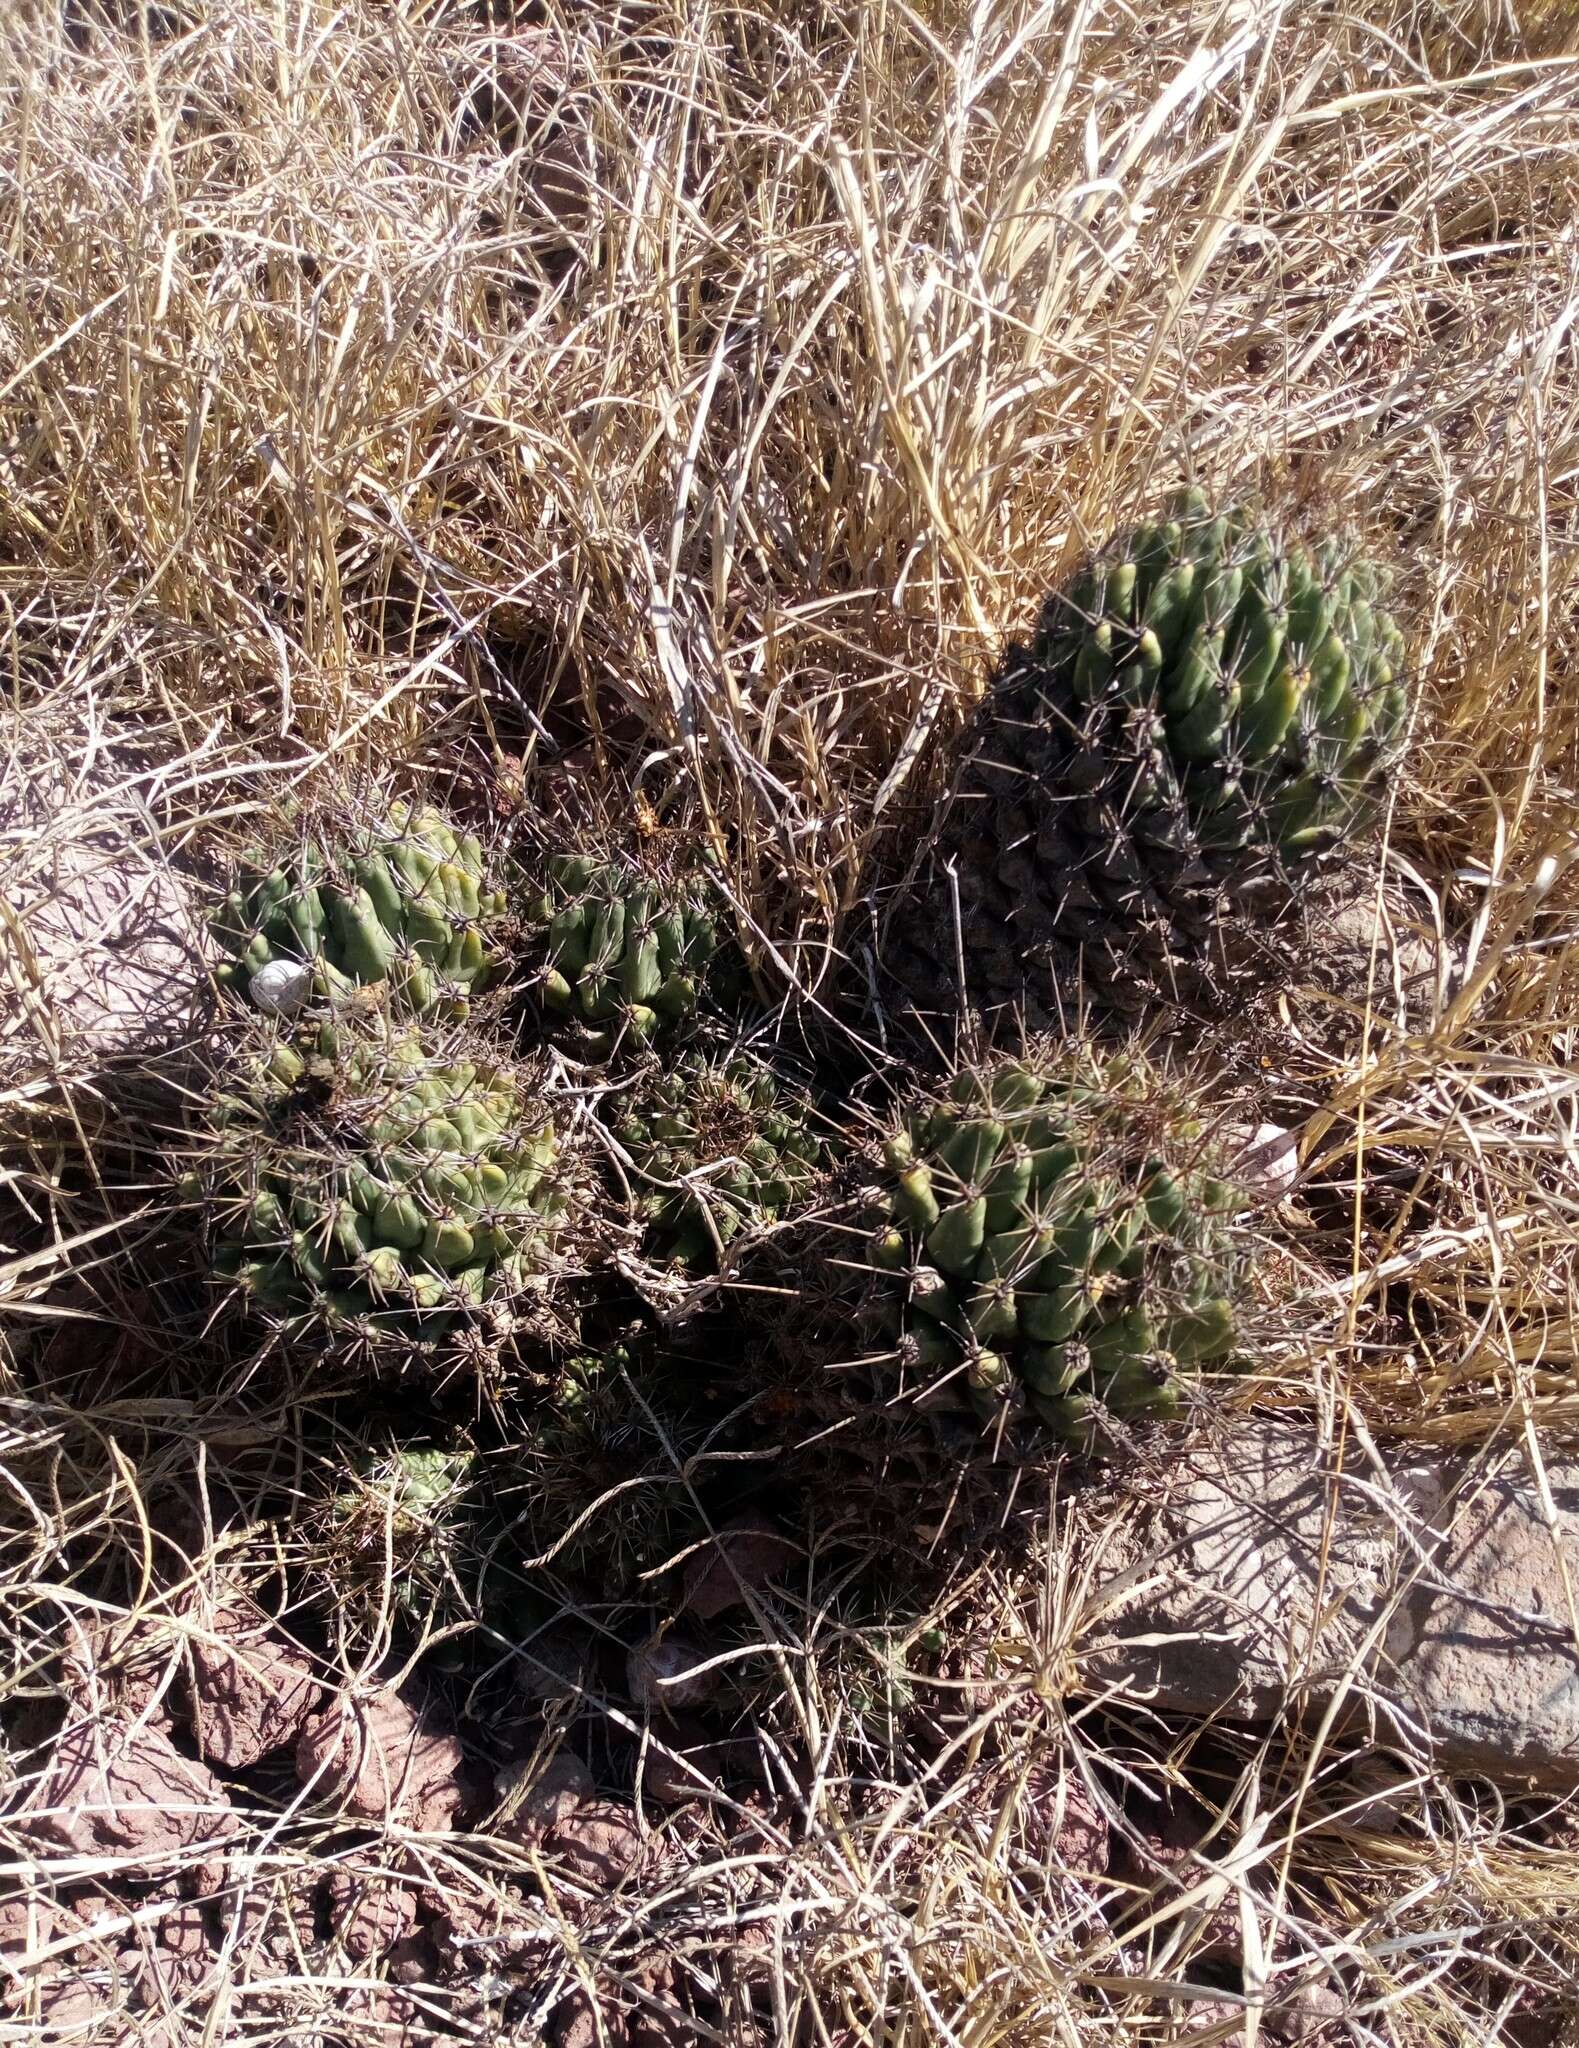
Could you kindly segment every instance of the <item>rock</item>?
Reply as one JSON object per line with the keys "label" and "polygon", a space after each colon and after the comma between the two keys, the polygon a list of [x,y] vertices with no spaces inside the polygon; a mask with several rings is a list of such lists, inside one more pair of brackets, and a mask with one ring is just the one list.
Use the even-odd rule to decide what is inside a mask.
{"label": "rock", "polygon": [[1110,1822],[1069,1760],[1057,1752],[1032,1759],[1016,1804],[1016,1819],[1022,1847],[1036,1862],[1056,1865],[1060,1873],[1088,1880],[1100,1877],[1108,1871],[1111,1849]]}
{"label": "rock", "polygon": [[1145,1481],[1149,1504],[1096,1555],[1103,1593],[1111,1604],[1081,1660],[1082,1689],[1116,1691],[1168,1710],[1265,1721],[1299,1695],[1324,1701],[1362,1644],[1386,1585],[1396,1540],[1351,1482],[1347,1485],[1342,1540],[1327,1548],[1324,1538],[1334,1486],[1314,1436],[1303,1429],[1234,1418],[1215,1437],[1183,1447],[1170,1469]]}
{"label": "rock", "polygon": [[1210,1818],[1180,1800],[1136,1822],[1114,1841],[1109,1875],[1124,1889],[1113,1908],[1121,1923],[1164,1915],[1152,1939],[1172,1939],[1181,1921],[1190,1922],[1187,1952],[1192,1965],[1224,1959],[1237,1964],[1241,1956],[1242,1932],[1238,1892],[1232,1879],[1225,1880],[1219,1897],[1206,1896],[1185,1907],[1181,1900],[1212,1883],[1213,1871],[1225,1845],[1221,1833],[1206,1842]]}
{"label": "rock", "polygon": [[131,1974],[135,1992],[145,2010],[164,2014],[191,1998],[214,1976],[218,1960],[202,1906],[188,1902],[172,1905],[154,1924],[141,1926],[133,1937]]}
{"label": "rock", "polygon": [[1323,963],[1345,994],[1358,1003],[1369,995],[1377,1011],[1417,1021],[1435,1008],[1439,990],[1452,990],[1463,977],[1463,948],[1441,943],[1431,925],[1428,907],[1415,890],[1390,873],[1384,883],[1379,907],[1374,877],[1361,876],[1319,906]]}
{"label": "rock", "polygon": [[1342,2024],[1349,2005],[1342,1991],[1324,1977],[1305,1983],[1286,1987],[1280,1981],[1270,1986],[1263,2018],[1264,2030],[1280,2048],[1335,2048],[1349,2038]]}
{"label": "rock", "polygon": [[465,1802],[463,1753],[456,1739],[431,1727],[420,1709],[399,1693],[385,1692],[369,1699],[337,1698],[304,1726],[296,1750],[297,1777],[322,1797],[337,1800],[346,1812],[368,1819],[392,1820],[421,1833],[450,1829]]}
{"label": "rock", "polygon": [[161,1730],[110,1721],[83,1719],[68,1725],[57,1739],[51,1759],[12,1817],[13,1826],[33,1843],[112,1863],[121,1870],[146,1875],[178,1858],[189,1867],[192,1848],[221,1846],[238,1825],[226,1792],[206,1766],[183,1757]]}
{"label": "rock", "polygon": [[1110,1542],[1096,1528],[1089,1539],[1103,1610],[1080,1653],[1079,1685],[1170,1711],[1262,1722],[1282,1712],[1324,1708],[1341,1689],[1355,1712],[1381,1712],[1386,1744],[1443,1772],[1482,1772],[1512,1786],[1561,1790],[1579,1786],[1579,1658],[1568,1593],[1579,1586],[1579,1460],[1547,1459],[1545,1469],[1556,1518],[1551,1528],[1521,1453],[1508,1455],[1488,1478],[1463,1461],[1419,1462],[1382,1475],[1351,1441],[1344,1471],[1307,1428],[1246,1420],[1183,1448],[1170,1471],[1149,1476],[1136,1513]]}
{"label": "rock", "polygon": [[552,1829],[595,1798],[594,1781],[584,1762],[566,1752],[560,1752],[536,1769],[530,1760],[506,1766],[496,1776],[496,1789],[505,1807],[494,1829],[501,1838],[526,1845],[537,1843]]}
{"label": "rock", "polygon": [[1384,1681],[1423,1726],[1439,1767],[1482,1769],[1500,1779],[1564,1787],[1579,1784],[1579,1657],[1572,1600],[1579,1587],[1579,1461],[1548,1459],[1544,1466],[1556,1517],[1553,1528],[1521,1460],[1486,1483],[1472,1482],[1457,1503],[1450,1496],[1450,1469],[1436,1473],[1430,1564],[1414,1578],[1386,1631]]}
{"label": "rock", "polygon": [[386,1956],[413,1932],[416,1920],[416,1901],[410,1889],[384,1871],[358,1872],[341,1869],[330,1873],[323,1887],[334,1937],[350,1958],[359,1963]]}
{"label": "rock", "polygon": [[696,2024],[680,2003],[681,1976],[673,1960],[661,1956],[642,1959],[633,1970],[623,1973],[617,1997],[612,1988],[596,1998],[585,1986],[578,1986],[554,2010],[546,2039],[556,2048],[694,2048],[700,2037]]}
{"label": "rock", "polygon": [[313,991],[314,967],[312,962],[274,959],[253,971],[248,979],[247,994],[252,1006],[265,1015],[280,1017],[294,1017],[305,1007]]}
{"label": "rock", "polygon": [[1275,1123],[1262,1122],[1255,1125],[1236,1125],[1224,1134],[1230,1155],[1230,1170],[1237,1185],[1258,1202],[1276,1204],[1291,1194],[1299,1178],[1298,1133]]}
{"label": "rock", "polygon": [[272,1627],[262,1612],[250,1601],[232,1594],[204,1618],[194,1620],[191,1642],[188,1706],[193,1734],[199,1753],[225,1770],[245,1769],[295,1741],[322,1695],[306,1654]]}
{"label": "rock", "polygon": [[643,1796],[665,1806],[679,1806],[699,1798],[709,1798],[722,1775],[722,1748],[711,1739],[705,1727],[692,1715],[675,1716],[669,1725],[654,1727],[642,1751],[639,1786]]}
{"label": "rock", "polygon": [[122,1616],[69,1616],[61,1656],[63,1690],[84,1718],[108,1714],[122,1721],[143,1721],[165,1729],[170,1721],[165,1699],[179,1662],[179,1638],[168,1623],[140,1613]]}
{"label": "rock", "polygon": [[584,1691],[595,1661],[595,1643],[590,1631],[575,1631],[565,1626],[539,1629],[517,1646],[515,1669],[517,1687],[525,1699],[544,1704],[557,1704],[579,1700]]}
{"label": "rock", "polygon": [[96,1923],[121,1916],[86,1912],[38,1892],[0,1899],[0,2012],[35,2015],[51,2038],[69,2028],[85,2027],[106,2015],[107,1987],[122,1980],[135,1954],[135,1938],[125,1932],[97,1934]]}
{"label": "rock", "polygon": [[263,1875],[253,1871],[212,1900],[211,1906],[233,1976],[239,1981],[274,1975],[301,1951],[313,1949],[321,1939],[319,1924],[320,1880],[317,1864],[306,1864]]}
{"label": "rock", "polygon": [[1177,2008],[1177,2016],[1173,2023],[1176,2029],[1167,2037],[1174,2043],[1192,2043],[1197,2048],[1243,2048],[1246,2041],[1244,2006],[1226,1999],[1203,1999],[1173,2001]]}
{"label": "rock", "polygon": [[598,1893],[612,1891],[641,1864],[644,1844],[632,1809],[609,1799],[596,1799],[580,1806],[555,1824],[544,1837],[544,1846],[564,1873],[577,1884]]}
{"label": "rock", "polygon": [[698,1704],[714,1691],[716,1673],[703,1668],[711,1654],[687,1637],[662,1629],[630,1652],[627,1662],[627,1676],[632,1699],[646,1712],[672,1713]]}
{"label": "rock", "polygon": [[797,1546],[760,1517],[745,1516],[725,1524],[685,1563],[681,1610],[704,1622],[741,1605],[787,1570],[798,1554]]}
{"label": "rock", "polygon": [[0,843],[7,865],[10,918],[0,921],[0,1010],[55,1064],[89,1061],[170,1040],[191,1019],[204,974],[197,921],[184,884],[161,855],[153,822],[142,814],[130,781],[104,773],[84,779],[53,761],[37,760],[25,766],[12,759],[0,812]]}

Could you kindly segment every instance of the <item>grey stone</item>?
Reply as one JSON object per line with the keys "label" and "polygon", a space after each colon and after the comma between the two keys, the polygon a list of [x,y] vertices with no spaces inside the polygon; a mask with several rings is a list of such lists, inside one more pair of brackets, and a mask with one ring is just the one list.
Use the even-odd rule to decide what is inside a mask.
{"label": "grey stone", "polygon": [[1383,1519],[1351,1485],[1343,1503],[1341,1544],[1323,1544],[1333,1498],[1344,1489],[1322,1464],[1315,1438],[1302,1430],[1247,1423],[1186,1446],[1160,1486],[1147,1483],[1156,1504],[1137,1513],[1099,1546],[1095,1559],[1107,1613],[1093,1630],[1081,1662],[1083,1690],[1119,1690],[1185,1713],[1222,1713],[1251,1722],[1270,1718],[1301,1693],[1324,1699],[1360,1650],[1383,1590],[1391,1553]]}
{"label": "grey stone", "polygon": [[1552,1517],[1522,1461],[1486,1480],[1467,1479],[1451,1494],[1446,1470],[1439,1477],[1443,1496],[1435,1506],[1429,1563],[1407,1587],[1390,1618],[1385,1636],[1386,1680],[1421,1719],[1438,1757],[1500,1776],[1565,1787],[1579,1781],[1579,1463],[1551,1461],[1545,1467]]}
{"label": "grey stone", "polygon": [[1114,1527],[1105,1513],[1090,1533],[1096,1610],[1079,1655],[1079,1689],[1144,1701],[1162,1710],[1254,1721],[1335,1707],[1343,1718],[1368,1717],[1377,1739],[1443,1770],[1482,1771],[1510,1784],[1562,1788],[1579,1785],[1579,1462],[1550,1461],[1545,1468],[1555,1522],[1523,1457],[1509,1457],[1489,1472],[1452,1458],[1382,1470],[1351,1437],[1342,1465],[1309,1428],[1266,1422],[1222,1423],[1215,1436],[1186,1445],[1171,1470],[1133,1485],[1134,1511]]}
{"label": "grey stone", "polygon": [[0,921],[0,1012],[12,1021],[2,1037],[55,1065],[70,1066],[169,1041],[189,1025],[204,976],[199,923],[186,886],[161,854],[154,827],[124,783],[71,778],[51,759],[22,768],[0,804],[0,865],[8,866],[11,917]]}

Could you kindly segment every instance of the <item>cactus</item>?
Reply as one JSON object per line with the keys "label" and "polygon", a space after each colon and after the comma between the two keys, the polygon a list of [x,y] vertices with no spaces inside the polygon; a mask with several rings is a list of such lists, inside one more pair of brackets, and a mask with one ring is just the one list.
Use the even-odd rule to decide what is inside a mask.
{"label": "cactus", "polygon": [[628,860],[569,853],[548,860],[548,886],[528,908],[528,922],[540,936],[540,990],[545,1009],[574,1022],[591,1050],[602,1057],[625,1039],[638,1047],[671,1032],[694,1015],[719,941],[706,883],[693,877],[664,881]]}
{"label": "cactus", "polygon": [[1245,1238],[1232,1219],[1242,1200],[1227,1179],[1198,1102],[1142,1058],[1075,1045],[961,1070],[942,1100],[927,1096],[904,1113],[882,1147],[882,1185],[869,1259],[882,1278],[878,1296],[906,1381],[970,1406],[987,1422],[1022,1410],[1062,1437],[1088,1438],[1100,1404],[1120,1420],[1173,1415],[1188,1368],[1225,1359],[1234,1347]]}
{"label": "cactus", "polygon": [[571,1182],[550,1117],[518,1076],[376,1016],[323,1022],[309,1036],[263,1039],[243,1061],[242,1085],[220,1102],[218,1141],[198,1178],[216,1211],[216,1269],[239,1286],[259,1310],[295,1331],[318,1321],[426,1339],[443,1335],[464,1313],[489,1305],[503,1310],[526,1290],[544,1291],[555,1273]]}
{"label": "cactus", "polygon": [[614,1131],[639,1176],[638,1209],[648,1256],[694,1272],[711,1271],[733,1239],[776,1221],[809,1196],[828,1161],[828,1148],[812,1127],[810,1103],[783,1090],[769,1069],[749,1055],[738,1053],[718,1062],[696,1053],[647,1083],[633,1098]]}
{"label": "cactus", "polygon": [[1002,679],[980,715],[940,826],[934,878],[899,908],[886,941],[889,967],[928,1006],[953,1007],[962,953],[967,1000],[987,1011],[1018,1008],[1034,1029],[1056,1017],[1055,982],[1069,999],[1079,979],[1100,1004],[1124,1017],[1160,1000],[1219,1004],[1237,976],[1288,950],[1289,935],[1270,936],[1369,812],[1397,759],[1408,712],[1403,633],[1385,606],[1388,577],[1343,539],[1308,545],[1239,510],[1215,517],[1200,492],[1185,493],[1159,519],[1114,542],[1046,606],[1033,647],[1012,649]]}
{"label": "cactus", "polygon": [[466,1555],[478,1505],[475,1453],[430,1447],[393,1447],[365,1453],[331,1499],[324,1546],[339,1568],[333,1576],[338,1588],[348,1579],[367,1584],[378,1606],[386,1595],[412,1620],[420,1624],[438,1611],[467,1613],[474,1604]]}
{"label": "cactus", "polygon": [[292,1008],[310,992],[335,999],[359,984],[387,983],[395,1009],[409,1015],[459,1020],[499,965],[493,931],[506,900],[489,882],[477,838],[456,832],[437,810],[397,802],[375,824],[350,831],[337,843],[310,837],[278,861],[254,853],[211,916],[211,929],[231,957],[216,972],[220,984],[258,1002],[254,979],[280,962],[311,963],[315,973]]}

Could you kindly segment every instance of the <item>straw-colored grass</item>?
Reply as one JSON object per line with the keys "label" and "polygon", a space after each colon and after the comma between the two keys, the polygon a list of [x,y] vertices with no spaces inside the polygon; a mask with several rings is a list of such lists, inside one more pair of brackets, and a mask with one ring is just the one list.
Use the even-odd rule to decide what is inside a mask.
{"label": "straw-colored grass", "polygon": [[[542,9],[442,0],[14,0],[0,21],[0,605],[0,911],[60,885],[62,847],[137,845],[190,868],[294,793],[436,772],[497,812],[589,805],[709,836],[720,854],[763,993],[826,997],[867,941],[869,876],[908,847],[946,744],[1041,594],[1087,547],[1181,479],[1319,506],[1395,561],[1419,654],[1418,746],[1388,830],[1468,942],[1462,985],[1431,1028],[1405,1035],[1379,1012],[1336,1035],[1312,1001],[1294,1000],[1287,1092],[1309,1106],[1305,1165],[1327,1193],[1299,1253],[1335,1307],[1333,1342],[1277,1364],[1236,1396],[1392,1441],[1491,1450],[1519,1435],[1550,1457],[1579,1437],[1579,1148],[1572,1079],[1579,945],[1579,23],[1565,0],[992,0]],[[797,1823],[703,1842],[572,1938],[524,2011],[423,1994],[474,2038],[529,2039],[559,1986],[635,1982],[644,1943],[716,1979],[721,1919],[766,1928],[755,1962],[713,1984],[713,2038],[883,2046],[1175,2040],[1196,1898],[1162,1898],[1149,1939],[1116,1939],[1084,1890],[1017,1856],[988,1721],[1021,1727],[1020,1750],[1117,1756],[1146,1784],[1186,1768],[1186,1738],[1113,1723],[1056,1697],[1085,1609],[1076,1560],[1053,1536],[1022,1566],[965,1558],[936,1620],[1017,1644],[1008,1690],[950,1719],[941,1757],[899,1753],[880,1703],[930,1697],[911,1652],[929,1617],[877,1631],[831,1604],[787,1605],[763,1661]],[[17,917],[0,934],[13,1003],[0,1023],[8,1146],[0,1282],[13,1356],[0,1461],[8,1740],[17,1765],[68,1614],[139,1606],[178,1551],[144,1506],[179,1475],[223,1473],[233,1501],[311,1489],[299,1446],[327,1414],[216,1402],[200,1329],[172,1326],[132,1254],[158,1218],[154,1163],[115,1135],[103,1074],[63,1034]],[[1219,1741],[1210,1761],[1244,1902],[1251,2005],[1299,1977],[1345,1985],[1356,2039],[1408,2046],[1578,2039],[1579,1854],[1461,1785],[1407,1786],[1402,1826],[1372,1824],[1346,1770],[1283,1728]],[[223,2027],[248,2040],[337,2011],[335,2039],[390,2039],[319,1954],[235,1971]],[[335,1852],[319,1821],[245,1816],[257,1884]],[[483,1835],[425,1850],[455,1898],[496,1898],[514,1861]],[[1380,1225],[1356,1191],[1377,1160],[1401,1193]],[[184,1532],[181,1572],[210,1583],[202,1530]]]}

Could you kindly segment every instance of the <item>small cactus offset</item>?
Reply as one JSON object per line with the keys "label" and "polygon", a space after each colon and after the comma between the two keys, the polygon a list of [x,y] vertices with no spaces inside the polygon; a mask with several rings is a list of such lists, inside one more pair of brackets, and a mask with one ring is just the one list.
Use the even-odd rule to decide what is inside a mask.
{"label": "small cactus offset", "polygon": [[923,1001],[951,1008],[963,953],[966,998],[986,1011],[1020,1008],[1034,1027],[1054,1015],[1053,986],[1072,996],[1078,977],[1104,1007],[1128,1016],[1157,1001],[1218,1002],[1246,966],[1264,977],[1271,963],[1264,934],[1306,890],[1327,856],[1363,821],[1397,759],[1408,715],[1403,632],[1386,608],[1388,576],[1343,539],[1310,544],[1240,510],[1215,515],[1199,491],[1179,496],[1158,520],[1116,540],[1046,606],[1033,647],[1013,650],[1000,683],[981,713],[941,828],[939,880],[894,921],[889,964]]}
{"label": "small cactus offset", "polygon": [[323,1546],[350,1579],[367,1584],[380,1603],[385,1596],[414,1621],[469,1608],[471,1591],[467,1555],[477,1516],[476,1455],[468,1450],[395,1446],[363,1454],[330,1502]]}
{"label": "small cactus offset", "polygon": [[[255,854],[211,917],[211,928],[231,958],[218,969],[217,980],[266,1009],[295,1010],[311,995],[333,999],[360,985],[387,983],[395,1008],[408,1015],[458,1020],[499,966],[494,927],[504,912],[505,895],[490,884],[478,839],[455,831],[438,810],[396,802],[376,823],[350,830],[339,840],[308,838],[276,861]],[[281,968],[310,963],[313,976],[290,978]],[[273,994],[275,981],[293,991],[284,1002]]]}
{"label": "small cactus offset", "polygon": [[638,1181],[638,1208],[648,1257],[694,1272],[712,1271],[733,1239],[776,1222],[809,1197],[829,1162],[829,1149],[813,1127],[810,1103],[781,1086],[769,1068],[749,1055],[740,1052],[718,1061],[696,1053],[644,1086],[613,1130],[632,1162]]}
{"label": "small cactus offset", "polygon": [[215,1212],[216,1268],[241,1287],[258,1309],[294,1329],[318,1322],[428,1340],[446,1333],[460,1314],[546,1292],[556,1271],[570,1197],[569,1175],[550,1115],[512,1073],[376,1017],[336,1019],[293,1041],[278,1039],[257,1049],[244,1087],[221,1100],[218,1139],[204,1177]]}
{"label": "small cactus offset", "polygon": [[1075,1046],[962,1070],[943,1099],[926,1098],[906,1113],[882,1146],[883,1180],[870,1261],[884,1276],[878,1297],[906,1381],[936,1397],[970,1403],[985,1422],[1024,1411],[1063,1438],[1086,1439],[1098,1420],[1098,1403],[1119,1420],[1174,1414],[1186,1370],[1232,1352],[1245,1245],[1233,1218],[1242,1201],[1227,1179],[1197,1103],[1141,1058]]}
{"label": "small cactus offset", "polygon": [[529,908],[529,922],[541,937],[540,990],[546,1010],[576,1023],[592,1051],[603,1056],[623,1040],[641,1047],[693,1017],[720,940],[706,882],[693,876],[664,881],[625,858],[602,859],[582,854],[560,854],[548,860],[548,886]]}

